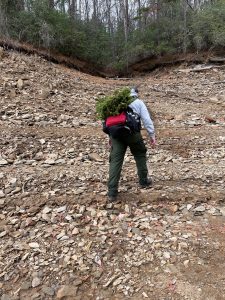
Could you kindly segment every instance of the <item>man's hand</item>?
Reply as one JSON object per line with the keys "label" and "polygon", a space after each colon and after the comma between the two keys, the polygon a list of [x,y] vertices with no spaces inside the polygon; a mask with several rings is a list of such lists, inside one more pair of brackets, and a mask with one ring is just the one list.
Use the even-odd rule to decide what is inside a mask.
{"label": "man's hand", "polygon": [[112,142],[110,138],[109,137],[108,146],[109,150],[112,146]]}
{"label": "man's hand", "polygon": [[156,138],[154,137],[150,137],[150,143],[152,148],[154,148],[156,145]]}

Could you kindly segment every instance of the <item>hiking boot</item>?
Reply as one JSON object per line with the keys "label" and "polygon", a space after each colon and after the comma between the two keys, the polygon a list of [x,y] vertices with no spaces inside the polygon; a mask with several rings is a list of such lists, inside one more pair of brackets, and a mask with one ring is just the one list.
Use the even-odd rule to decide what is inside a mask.
{"label": "hiking boot", "polygon": [[151,188],[152,186],[152,179],[151,178],[147,178],[146,180],[141,183],[140,182],[140,187],[143,188]]}
{"label": "hiking boot", "polygon": [[117,198],[117,196],[108,196],[108,201],[112,203],[115,202],[116,202]]}

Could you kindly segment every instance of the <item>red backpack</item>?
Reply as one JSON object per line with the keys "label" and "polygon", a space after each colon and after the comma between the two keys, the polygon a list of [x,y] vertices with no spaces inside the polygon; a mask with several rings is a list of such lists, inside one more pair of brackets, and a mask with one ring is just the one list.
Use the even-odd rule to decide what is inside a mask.
{"label": "red backpack", "polygon": [[119,124],[123,124],[123,126],[126,122],[126,114],[127,113],[123,112],[120,114],[115,116],[111,116],[106,119],[106,126],[109,127],[114,126]]}
{"label": "red backpack", "polygon": [[122,138],[131,134],[135,132],[139,132],[141,128],[141,123],[139,115],[133,111],[129,106],[127,109],[120,114],[115,116],[111,116],[106,119],[103,123],[103,131],[108,134],[114,138]]}

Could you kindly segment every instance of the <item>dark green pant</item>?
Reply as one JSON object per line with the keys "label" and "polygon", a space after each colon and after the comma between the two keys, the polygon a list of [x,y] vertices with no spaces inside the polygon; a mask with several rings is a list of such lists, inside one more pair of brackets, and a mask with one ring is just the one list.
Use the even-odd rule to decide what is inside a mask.
{"label": "dark green pant", "polygon": [[111,143],[112,143],[110,156],[109,160],[110,164],[109,170],[108,191],[108,196],[116,196],[118,192],[118,186],[121,172],[124,158],[128,145],[135,159],[138,172],[139,182],[141,184],[145,183],[147,178],[148,173],[146,161],[146,148],[140,133],[136,133],[126,137],[122,139],[117,139],[111,138]]}

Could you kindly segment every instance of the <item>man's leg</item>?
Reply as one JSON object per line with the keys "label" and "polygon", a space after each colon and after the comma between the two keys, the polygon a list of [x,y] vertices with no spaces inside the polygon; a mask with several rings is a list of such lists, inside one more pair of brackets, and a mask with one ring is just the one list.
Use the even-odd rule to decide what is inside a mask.
{"label": "man's leg", "polygon": [[121,141],[117,139],[111,139],[112,144],[111,149],[109,161],[110,162],[109,171],[108,190],[108,196],[111,197],[116,197],[118,192],[118,186],[121,172],[125,153],[127,148],[127,145]]}
{"label": "man's leg", "polygon": [[139,184],[143,186],[148,185],[148,174],[147,163],[146,152],[147,150],[143,141],[142,137],[140,133],[136,133],[132,135],[129,140],[129,145],[131,152],[133,155],[136,162],[137,169],[138,173],[139,180]]}

